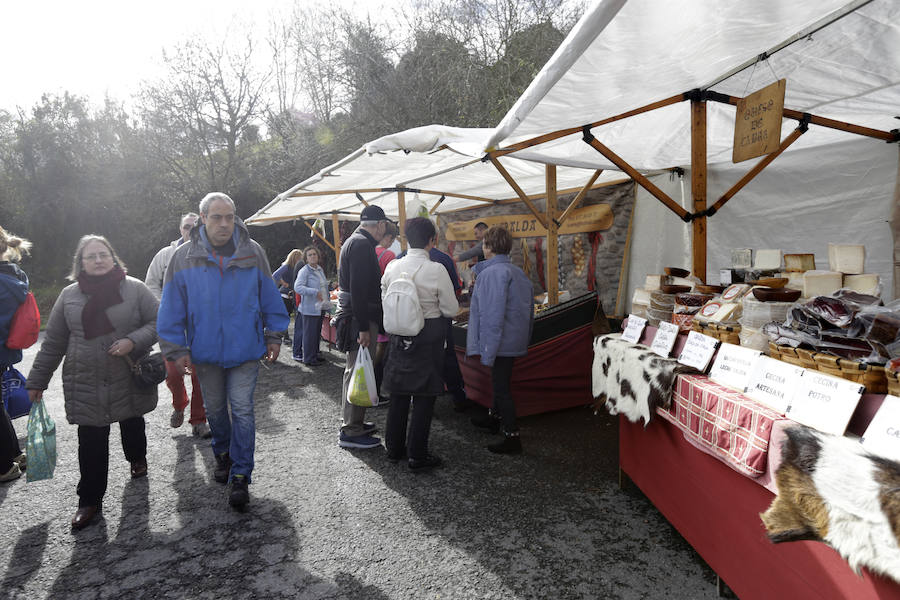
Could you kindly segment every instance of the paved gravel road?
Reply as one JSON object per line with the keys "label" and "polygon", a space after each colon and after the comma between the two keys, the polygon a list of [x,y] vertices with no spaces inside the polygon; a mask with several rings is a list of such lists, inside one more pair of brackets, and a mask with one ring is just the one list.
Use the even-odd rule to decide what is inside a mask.
{"label": "paved gravel road", "polygon": [[[327,364],[313,369],[291,362],[289,348],[276,365],[261,371],[256,393],[257,449],[250,510],[242,515],[229,509],[225,487],[212,481],[213,458],[208,442],[191,437],[188,424],[177,430],[169,428],[170,394],[160,386],[160,405],[147,419],[149,478],[130,480],[115,425],[112,430],[109,486],[100,522],[74,534],[68,524],[77,504],[77,430],[64,419],[59,372],[44,397],[58,427],[59,460],[52,481],[0,483],[0,599],[140,598],[466,599],[715,598],[715,575],[634,486],[618,490],[615,420],[585,407],[522,419],[523,456],[491,456],[483,447],[492,437],[471,427],[468,416],[454,413],[447,399],[439,400],[431,436],[432,448],[447,464],[430,474],[409,472],[405,465],[386,462],[383,449],[350,452],[337,447],[340,382],[343,354],[324,352]],[[387,409],[370,410],[370,417],[383,429]],[[36,351],[33,347],[19,367],[26,374]],[[24,444],[25,417],[14,422]]]}

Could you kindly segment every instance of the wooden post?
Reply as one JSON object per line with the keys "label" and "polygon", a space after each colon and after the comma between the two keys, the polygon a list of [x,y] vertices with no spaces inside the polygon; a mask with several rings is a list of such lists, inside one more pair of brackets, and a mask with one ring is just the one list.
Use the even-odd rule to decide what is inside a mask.
{"label": "wooden post", "polygon": [[397,191],[398,197],[399,230],[398,237],[400,240],[401,248],[402,252],[407,250],[407,241],[405,237],[406,212],[405,197],[405,193],[402,189]]}
{"label": "wooden post", "polygon": [[340,230],[340,225],[337,212],[333,212],[332,215],[333,237],[333,245],[336,261],[336,269],[339,270],[340,264],[340,251],[341,247]]}
{"label": "wooden post", "polygon": [[[706,101],[691,100],[691,177],[693,205],[693,213],[700,213],[706,210],[707,206],[707,132]],[[705,216],[696,218],[692,222],[692,274],[706,283],[707,241],[706,230],[707,220]]]}
{"label": "wooden post", "polygon": [[546,280],[547,284],[548,305],[556,305],[559,301],[559,249],[558,226],[555,218],[558,210],[557,189],[557,178],[556,165],[548,164],[545,168],[546,206],[547,238],[547,276]]}

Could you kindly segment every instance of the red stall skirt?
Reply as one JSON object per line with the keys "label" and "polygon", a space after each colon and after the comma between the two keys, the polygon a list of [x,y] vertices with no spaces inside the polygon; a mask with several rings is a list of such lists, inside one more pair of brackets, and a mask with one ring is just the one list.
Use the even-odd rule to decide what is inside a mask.
{"label": "red stall skirt", "polygon": [[[516,358],[513,369],[511,391],[519,417],[584,405],[592,403],[591,388],[592,345],[593,339],[591,324],[530,347],[526,356]],[[468,398],[488,408],[492,403],[491,369],[482,365],[478,356],[465,357],[465,349],[457,346],[456,351]]]}

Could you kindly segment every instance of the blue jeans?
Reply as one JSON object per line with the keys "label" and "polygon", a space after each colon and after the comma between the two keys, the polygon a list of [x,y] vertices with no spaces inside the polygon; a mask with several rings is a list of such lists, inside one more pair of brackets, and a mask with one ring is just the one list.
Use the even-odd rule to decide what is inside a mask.
{"label": "blue jeans", "polygon": [[237,475],[245,475],[249,483],[254,465],[255,434],[254,393],[258,374],[259,364],[256,360],[246,362],[236,367],[226,368],[210,364],[194,364],[201,387],[207,420],[212,434],[212,447],[215,454],[229,453],[232,463],[230,479]]}
{"label": "blue jeans", "polygon": [[298,318],[302,318],[302,338],[303,352],[302,354],[303,362],[307,364],[316,362],[318,358],[320,344],[319,342],[321,334],[322,317],[321,313],[314,315],[298,315]]}

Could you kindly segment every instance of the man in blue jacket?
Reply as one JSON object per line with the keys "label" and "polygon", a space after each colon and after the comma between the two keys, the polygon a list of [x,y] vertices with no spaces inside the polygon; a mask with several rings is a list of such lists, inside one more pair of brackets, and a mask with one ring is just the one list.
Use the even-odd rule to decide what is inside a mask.
{"label": "man in blue jacket", "polygon": [[253,396],[261,357],[273,363],[279,354],[282,333],[288,328],[289,318],[272,277],[267,259],[261,247],[251,239],[242,221],[236,217],[234,204],[230,197],[221,193],[210,193],[200,202],[201,227],[194,227],[189,241],[177,248],[166,271],[157,324],[161,348],[180,374],[196,370],[201,387],[217,465],[213,477],[220,483],[231,482],[230,505],[242,511],[249,501],[248,489],[254,464],[255,424]]}

